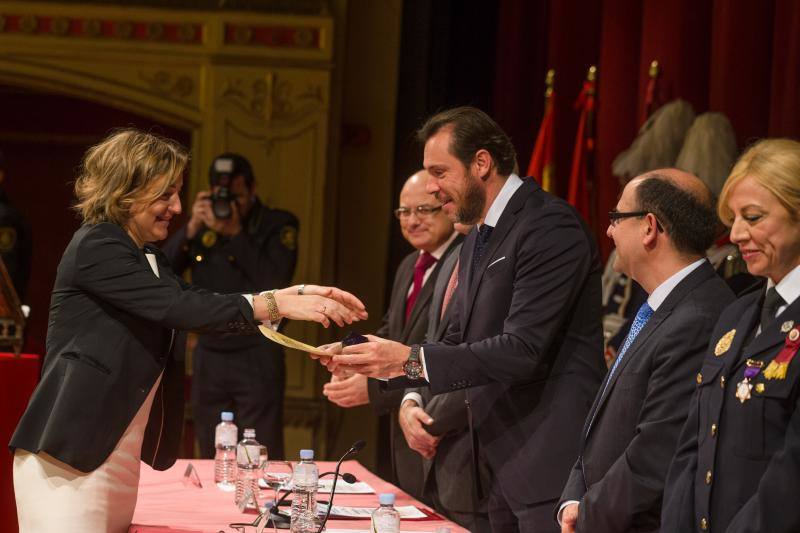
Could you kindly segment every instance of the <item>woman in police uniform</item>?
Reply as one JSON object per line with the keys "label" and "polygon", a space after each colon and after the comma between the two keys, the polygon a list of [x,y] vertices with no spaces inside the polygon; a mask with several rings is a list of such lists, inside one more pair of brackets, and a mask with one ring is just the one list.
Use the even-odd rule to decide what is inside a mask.
{"label": "woman in police uniform", "polygon": [[800,275],[800,142],[775,138],[756,143],[744,153],[734,167],[720,195],[719,215],[731,228],[731,239],[739,248],[751,274],[766,278],[766,285],[741,297],[724,311],[715,328],[704,363],[696,378],[698,384],[678,450],[671,466],[665,489],[662,523],[662,532],[712,531],[717,532],[800,532],[800,408],[800,355]]}

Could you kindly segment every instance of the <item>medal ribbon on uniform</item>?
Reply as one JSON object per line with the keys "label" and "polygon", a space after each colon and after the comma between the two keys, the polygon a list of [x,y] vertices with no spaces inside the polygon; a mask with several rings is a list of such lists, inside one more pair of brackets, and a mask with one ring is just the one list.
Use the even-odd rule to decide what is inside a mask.
{"label": "medal ribbon on uniform", "polygon": [[751,398],[751,392],[753,385],[749,382],[756,377],[763,367],[764,363],[761,361],[749,359],[746,362],[746,368],[744,374],[744,379],[740,382],[737,385],[735,396],[743,403]]}
{"label": "medal ribbon on uniform", "polygon": [[764,372],[764,377],[769,380],[774,379],[782,380],[786,377],[788,366],[800,348],[800,328],[793,328],[787,335],[784,346],[777,356],[770,362]]}

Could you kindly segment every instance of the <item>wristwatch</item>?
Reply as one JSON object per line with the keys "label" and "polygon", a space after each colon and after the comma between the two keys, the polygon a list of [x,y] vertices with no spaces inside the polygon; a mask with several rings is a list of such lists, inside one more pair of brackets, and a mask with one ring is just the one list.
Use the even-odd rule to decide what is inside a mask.
{"label": "wristwatch", "polygon": [[421,347],[418,343],[411,346],[411,350],[408,358],[403,366],[403,370],[407,378],[414,380],[417,380],[421,378],[423,374],[423,367],[420,358],[420,353]]}

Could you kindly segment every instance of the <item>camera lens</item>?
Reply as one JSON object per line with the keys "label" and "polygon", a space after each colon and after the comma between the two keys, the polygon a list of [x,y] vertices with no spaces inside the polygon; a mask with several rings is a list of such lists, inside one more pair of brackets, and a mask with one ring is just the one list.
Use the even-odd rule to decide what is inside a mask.
{"label": "camera lens", "polygon": [[232,213],[231,200],[229,190],[225,187],[220,187],[212,196],[212,209],[214,216],[218,219],[227,219],[231,217]]}

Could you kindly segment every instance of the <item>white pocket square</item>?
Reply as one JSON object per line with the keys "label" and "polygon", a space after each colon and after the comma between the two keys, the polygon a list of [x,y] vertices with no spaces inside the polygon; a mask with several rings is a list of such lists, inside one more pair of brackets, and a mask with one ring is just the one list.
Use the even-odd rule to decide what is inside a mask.
{"label": "white pocket square", "polygon": [[487,270],[493,266],[494,265],[506,259],[506,255],[502,257],[495,260],[487,266]]}

